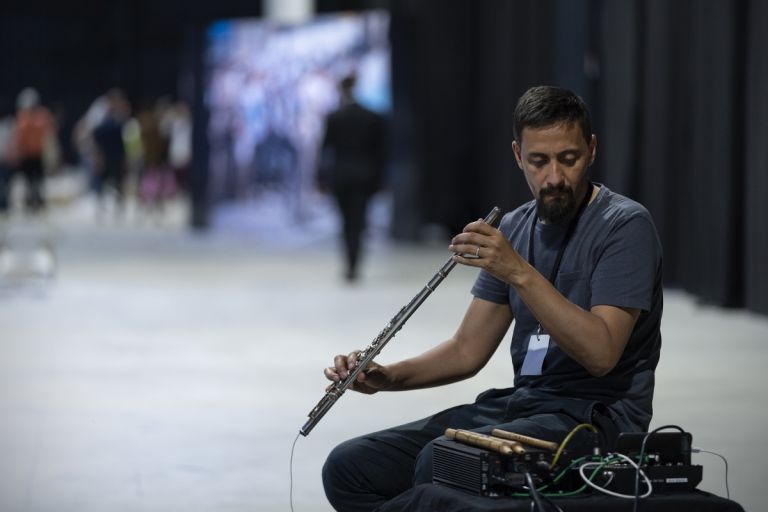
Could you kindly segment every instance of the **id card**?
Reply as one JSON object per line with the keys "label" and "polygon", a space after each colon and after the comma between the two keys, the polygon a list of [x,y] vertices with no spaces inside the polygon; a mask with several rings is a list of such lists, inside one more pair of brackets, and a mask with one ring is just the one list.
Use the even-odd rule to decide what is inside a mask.
{"label": "id card", "polygon": [[543,362],[549,347],[550,336],[547,334],[534,334],[530,336],[527,351],[523,363],[521,371],[521,375],[541,375],[542,371]]}

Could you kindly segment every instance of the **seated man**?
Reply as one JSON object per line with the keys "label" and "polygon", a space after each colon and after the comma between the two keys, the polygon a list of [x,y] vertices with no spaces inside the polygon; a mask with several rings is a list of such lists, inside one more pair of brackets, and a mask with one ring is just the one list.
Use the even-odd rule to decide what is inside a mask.
{"label": "seated man", "polygon": [[[449,245],[458,263],[482,269],[472,290],[474,297],[454,336],[419,356],[384,366],[373,362],[351,387],[362,393],[415,389],[455,382],[475,375],[488,361],[515,320],[510,349],[514,372],[514,388],[486,390],[471,404],[460,405],[421,420],[347,441],[334,449],[322,470],[327,498],[338,511],[372,510],[416,484],[432,481],[431,445],[448,427],[490,433],[493,427],[559,443],[577,424],[590,423],[597,427],[603,445],[611,447],[620,431],[646,431],[651,418],[654,374],[660,355],[662,303],[661,247],[651,218],[645,207],[588,179],[588,168],[595,159],[597,142],[586,105],[573,92],[553,87],[534,87],[521,96],[515,111],[512,150],[535,198],[503,217],[498,230],[480,221],[470,223]],[[325,374],[332,382],[345,378],[357,362],[357,351],[347,355],[337,355]],[[570,442],[575,446],[588,444],[590,436],[581,429]]]}

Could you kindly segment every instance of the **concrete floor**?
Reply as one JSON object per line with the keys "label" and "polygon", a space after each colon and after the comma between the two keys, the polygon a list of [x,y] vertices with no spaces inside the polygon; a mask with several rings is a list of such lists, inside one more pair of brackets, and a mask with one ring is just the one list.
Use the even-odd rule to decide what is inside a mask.
{"label": "concrete floor", "polygon": [[[50,238],[56,243],[57,271],[54,278],[36,275],[34,265],[0,275],[0,508],[3,512],[290,511],[290,450],[306,415],[324,393],[322,370],[333,354],[366,346],[394,314],[415,295],[448,257],[445,246],[405,247],[373,239],[360,284],[344,285],[334,239],[328,232],[287,240],[278,224],[252,232],[224,231],[204,236],[187,233],[180,214],[152,222],[106,220],[96,224],[80,205],[58,208],[47,225],[12,218],[5,228],[20,251],[32,257],[37,239]],[[728,457],[731,496],[749,511],[768,510],[765,488],[768,466],[761,441],[768,419],[764,390],[768,382],[768,319],[749,313],[702,306],[686,294],[667,290],[663,330],[665,346],[659,368],[653,427],[674,423],[693,433],[695,445]],[[447,387],[399,394],[345,395],[309,436],[297,439],[293,461],[293,509],[297,512],[329,511],[318,476],[326,454],[335,444],[351,436],[419,417],[473,397],[488,387],[509,385],[511,369],[506,349],[501,349],[478,377]],[[457,267],[383,352],[379,360],[388,361],[418,353],[451,334],[469,300],[474,271]],[[693,461],[704,466],[703,489],[725,496],[724,465],[717,457],[699,453]]]}

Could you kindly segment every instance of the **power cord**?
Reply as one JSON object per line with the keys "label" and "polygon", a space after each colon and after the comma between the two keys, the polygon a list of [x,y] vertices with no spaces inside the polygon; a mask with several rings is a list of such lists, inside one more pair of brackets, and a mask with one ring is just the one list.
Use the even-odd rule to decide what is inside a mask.
{"label": "power cord", "polygon": [[722,455],[717,453],[701,449],[697,447],[692,447],[691,449],[692,453],[705,453],[716,456],[723,460],[725,467],[725,481],[726,495],[729,500],[730,498],[729,486],[728,475],[728,462],[726,458]]}
{"label": "power cord", "polygon": [[[602,486],[597,485],[592,481],[592,477],[588,477],[585,473],[584,469],[609,467],[613,462],[600,461],[602,462],[587,462],[579,466],[579,474],[586,485],[605,494],[615,497],[629,499],[635,499],[636,495],[621,494],[606,488],[614,478],[612,477]],[[638,470],[643,478],[647,488],[646,492],[640,497],[643,498],[650,496],[653,490],[651,481],[643,471],[639,469],[639,465],[630,458],[623,454],[619,453],[608,454],[610,460],[615,457],[627,463]]]}
{"label": "power cord", "polygon": [[639,493],[641,468],[645,454],[646,443],[652,435],[663,430],[674,429],[679,430],[683,435],[686,432],[680,427],[676,425],[664,425],[653,430],[647,433],[643,438],[638,458],[638,463],[636,467],[635,478],[635,487],[633,508],[633,512],[637,512],[640,497]]}
{"label": "power cord", "polygon": [[540,512],[546,512],[544,505],[544,499],[555,508],[558,512],[563,512],[561,508],[555,504],[550,500],[542,495],[536,488],[531,475],[529,471],[524,471],[523,474],[528,488],[529,494],[532,500],[531,507],[532,512],[537,509]]}
{"label": "power cord", "polygon": [[300,436],[300,432],[294,440],[291,448],[291,452],[289,462],[289,492],[290,508],[291,512],[294,512],[293,501],[293,466],[294,450],[297,442]]}
{"label": "power cord", "polygon": [[579,424],[570,431],[559,445],[557,450],[550,464],[550,469],[554,468],[557,464],[557,463],[565,448],[576,433],[580,430],[585,429],[589,429],[591,432],[596,433],[598,432],[596,428],[592,425],[587,423]]}

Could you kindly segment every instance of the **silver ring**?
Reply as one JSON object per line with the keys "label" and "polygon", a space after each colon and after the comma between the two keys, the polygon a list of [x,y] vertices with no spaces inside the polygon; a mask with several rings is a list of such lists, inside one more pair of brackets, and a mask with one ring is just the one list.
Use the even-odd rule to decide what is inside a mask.
{"label": "silver ring", "polygon": [[477,246],[476,253],[475,251],[475,256],[476,258],[480,258],[480,246]]}

